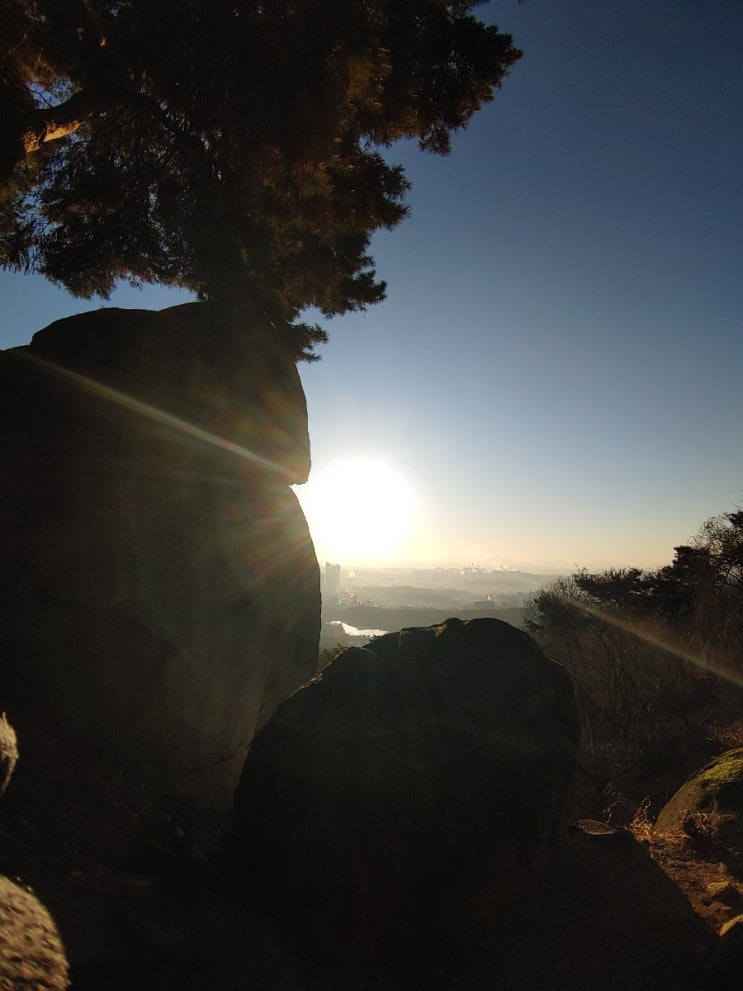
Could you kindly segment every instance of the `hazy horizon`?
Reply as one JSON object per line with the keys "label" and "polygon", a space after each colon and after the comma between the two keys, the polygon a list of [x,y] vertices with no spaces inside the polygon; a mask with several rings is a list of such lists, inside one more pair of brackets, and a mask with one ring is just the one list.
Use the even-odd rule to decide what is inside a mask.
{"label": "hazy horizon", "polygon": [[321,554],[316,550],[317,559],[322,571],[328,565],[338,565],[345,571],[378,573],[417,572],[474,572],[481,571],[489,574],[498,573],[518,573],[528,575],[554,577],[569,575],[583,569],[593,572],[598,572],[611,569],[638,567],[645,571],[652,571],[671,563],[673,555],[667,560],[654,565],[643,565],[633,562],[610,561],[578,562],[563,562],[513,561],[509,560],[495,561],[418,561],[406,560],[361,562],[336,560]]}

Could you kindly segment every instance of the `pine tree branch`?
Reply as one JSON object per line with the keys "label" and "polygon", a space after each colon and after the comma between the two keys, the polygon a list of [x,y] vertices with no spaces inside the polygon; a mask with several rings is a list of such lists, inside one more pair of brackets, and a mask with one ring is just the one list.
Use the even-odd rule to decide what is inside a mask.
{"label": "pine tree branch", "polygon": [[24,114],[21,119],[21,143],[24,156],[32,154],[40,149],[46,142],[58,140],[73,134],[91,116],[102,108],[103,101],[100,95],[84,89],[76,92],[61,104],[46,108],[37,108]]}

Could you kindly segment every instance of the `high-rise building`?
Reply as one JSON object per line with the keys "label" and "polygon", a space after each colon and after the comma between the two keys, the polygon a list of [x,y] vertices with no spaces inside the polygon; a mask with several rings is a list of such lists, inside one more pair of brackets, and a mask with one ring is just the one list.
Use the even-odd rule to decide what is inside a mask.
{"label": "high-rise building", "polygon": [[340,593],[340,564],[333,564],[326,562],[325,566],[323,588],[322,590],[323,600],[328,603],[332,600],[338,598]]}

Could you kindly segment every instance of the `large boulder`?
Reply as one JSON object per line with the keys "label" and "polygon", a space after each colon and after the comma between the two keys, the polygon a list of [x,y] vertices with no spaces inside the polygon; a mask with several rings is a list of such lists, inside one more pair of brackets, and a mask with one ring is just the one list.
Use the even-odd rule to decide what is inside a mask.
{"label": "large boulder", "polygon": [[[227,809],[252,735],[278,703],[316,671],[320,618],[319,570],[307,525],[290,484],[305,481],[310,467],[306,406],[296,366],[256,311],[237,321],[202,303],[158,311],[103,309],[56,322],[35,335],[29,346],[0,353],[0,448],[4,468],[0,492],[0,707],[8,708],[20,730],[30,721],[29,752],[42,731],[50,741],[68,739],[76,753],[88,751],[157,795],[173,795]],[[40,774],[44,761],[29,762]]]}
{"label": "large boulder", "polygon": [[567,789],[575,767],[579,728],[570,677],[523,632],[494,618],[468,621],[449,620],[441,626],[408,629],[373,640],[366,648],[349,648],[281,705],[253,741],[235,798],[236,848],[249,884],[276,897],[283,909],[309,910],[315,918],[342,920],[360,928],[422,935],[421,930],[451,925],[453,912],[465,919],[487,890],[495,899],[503,886],[532,884],[560,831]]}

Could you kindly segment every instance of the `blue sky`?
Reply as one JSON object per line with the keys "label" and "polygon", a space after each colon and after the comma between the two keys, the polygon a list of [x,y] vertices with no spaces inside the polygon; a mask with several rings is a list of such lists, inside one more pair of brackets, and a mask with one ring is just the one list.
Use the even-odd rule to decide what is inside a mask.
{"label": "blue sky", "polygon": [[[743,73],[743,6],[736,0],[528,0],[500,0],[480,12],[512,33],[525,55],[492,103],[457,137],[449,159],[423,155],[412,145],[394,146],[388,156],[403,163],[412,182],[410,218],[396,231],[376,236],[373,248],[379,275],[388,281],[388,300],[365,313],[332,320],[320,363],[302,366],[313,448],[313,480],[299,496],[305,503],[321,561],[345,556],[331,529],[342,507],[365,506],[357,527],[364,528],[373,511],[375,484],[391,530],[400,531],[383,489],[390,477],[404,481],[414,508],[405,531],[382,552],[385,562],[572,567],[665,564],[705,519],[743,504]],[[86,305],[36,279],[1,273],[0,347],[26,342],[35,330]],[[117,294],[111,304],[159,307],[175,300],[151,289]],[[342,469],[357,458],[369,459],[365,475]],[[349,545],[343,564],[364,564]],[[330,490],[320,486],[334,468],[339,471]],[[372,499],[357,499],[360,488],[372,490]]]}

